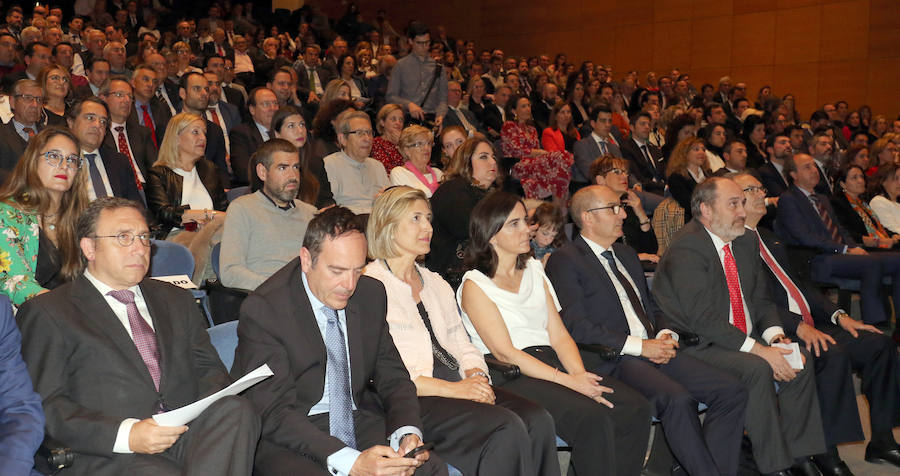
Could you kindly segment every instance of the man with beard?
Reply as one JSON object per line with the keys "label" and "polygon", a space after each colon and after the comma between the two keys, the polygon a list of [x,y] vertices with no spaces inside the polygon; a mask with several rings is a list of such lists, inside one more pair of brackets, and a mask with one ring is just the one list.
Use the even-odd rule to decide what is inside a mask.
{"label": "man with beard", "polygon": [[182,112],[190,112],[206,119],[207,140],[205,158],[217,166],[221,181],[227,188],[231,181],[228,165],[226,159],[226,149],[224,135],[220,126],[205,117],[209,106],[209,81],[203,74],[193,72],[183,75],[180,82],[179,95],[182,100]]}
{"label": "man with beard", "polygon": [[222,282],[224,286],[253,290],[296,256],[300,248],[309,222],[317,211],[314,207],[297,199],[301,175],[299,154],[296,146],[283,139],[272,139],[261,146],[254,155],[255,173],[263,184],[262,188],[251,194],[242,196],[232,202],[227,210],[221,244],[220,265]]}
{"label": "man with beard", "polygon": [[758,242],[755,236],[744,235],[746,217],[744,192],[738,184],[728,178],[712,177],[696,187],[691,200],[693,220],[684,227],[658,265],[653,290],[657,303],[670,319],[673,329],[697,334],[700,340],[696,346],[684,347],[682,351],[738,378],[749,390],[745,427],[752,445],[753,457],[761,473],[781,475],[795,474],[810,475],[819,474],[810,456],[826,451],[813,371],[805,350],[797,357],[805,363],[796,369],[784,358],[792,351],[772,345],[791,343],[781,326],[778,311],[771,299],[759,256]]}

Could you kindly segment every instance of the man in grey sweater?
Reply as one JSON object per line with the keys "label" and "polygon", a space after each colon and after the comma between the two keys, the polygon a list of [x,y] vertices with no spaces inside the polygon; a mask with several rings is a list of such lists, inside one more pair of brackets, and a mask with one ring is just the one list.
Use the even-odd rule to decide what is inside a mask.
{"label": "man in grey sweater", "polygon": [[255,172],[264,185],[261,189],[251,194],[240,197],[231,203],[227,211],[221,243],[220,270],[222,284],[229,287],[253,290],[292,259],[298,256],[308,224],[316,212],[314,207],[297,199],[300,183],[300,164],[298,150],[293,144],[283,139],[273,139],[263,144],[255,154]]}

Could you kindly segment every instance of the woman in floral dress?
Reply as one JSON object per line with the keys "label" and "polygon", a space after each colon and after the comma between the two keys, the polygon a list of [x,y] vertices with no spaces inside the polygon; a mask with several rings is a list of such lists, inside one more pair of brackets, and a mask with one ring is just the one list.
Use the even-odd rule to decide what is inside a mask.
{"label": "woman in floral dress", "polygon": [[503,124],[501,135],[501,147],[504,157],[515,157],[518,161],[512,169],[513,176],[519,179],[525,192],[526,198],[541,199],[552,197],[556,202],[561,202],[566,198],[574,156],[566,150],[549,152],[541,148],[537,131],[532,123],[531,107],[530,100],[524,96],[515,96],[507,104],[507,117],[514,118]]}

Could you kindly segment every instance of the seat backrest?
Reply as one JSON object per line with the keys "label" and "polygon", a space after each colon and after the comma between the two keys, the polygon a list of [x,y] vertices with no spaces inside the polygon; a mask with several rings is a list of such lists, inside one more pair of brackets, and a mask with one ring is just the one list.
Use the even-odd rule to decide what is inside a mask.
{"label": "seat backrest", "polygon": [[221,249],[221,242],[217,242],[211,250],[210,259],[211,265],[213,269],[215,275],[217,279],[221,282],[220,268],[219,260]]}
{"label": "seat backrest", "polygon": [[229,203],[239,197],[250,193],[250,186],[242,186],[240,187],[236,187],[231,189],[226,192],[227,200],[228,198]]}
{"label": "seat backrest", "polygon": [[154,277],[159,276],[186,275],[192,278],[194,267],[194,260],[193,256],[188,248],[180,244],[168,241],[158,240],[151,240],[151,256],[150,271],[149,276]]}
{"label": "seat backrest", "polygon": [[234,361],[234,357],[236,349],[238,343],[237,330],[238,321],[231,321],[213,326],[207,329],[212,344],[218,353],[221,360],[230,373]]}

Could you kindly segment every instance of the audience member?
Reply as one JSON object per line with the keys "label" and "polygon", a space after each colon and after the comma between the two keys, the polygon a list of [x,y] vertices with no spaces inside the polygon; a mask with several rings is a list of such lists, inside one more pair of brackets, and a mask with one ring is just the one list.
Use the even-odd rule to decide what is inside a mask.
{"label": "audience member", "polygon": [[825,452],[825,443],[810,358],[805,351],[801,351],[802,369],[793,368],[785,358],[791,351],[771,344],[790,342],[780,325],[778,312],[769,298],[755,237],[744,236],[746,213],[743,206],[744,194],[740,187],[730,179],[713,177],[698,185],[692,197],[693,218],[675,239],[659,263],[653,285],[653,295],[662,310],[676,328],[699,335],[700,345],[685,347],[684,352],[738,378],[749,392],[745,423],[755,462],[762,473],[789,474],[791,467],[803,475],[818,474],[810,457]]}
{"label": "audience member", "polygon": [[557,434],[572,445],[572,464],[579,474],[638,474],[642,465],[648,436],[649,403],[639,394],[611,377],[601,377],[588,370],[595,368],[595,362],[584,363],[575,344],[560,318],[558,300],[539,262],[530,257],[529,231],[525,207],[519,197],[503,192],[496,192],[483,199],[473,210],[470,225],[471,240],[466,250],[466,265],[470,270],[464,276],[456,297],[463,312],[463,321],[475,347],[501,361],[520,366],[522,376],[507,381],[495,373],[492,378],[499,387],[542,405],[554,418]]}
{"label": "audience member", "polygon": [[55,64],[51,64],[43,68],[37,76],[37,81],[42,87],[44,99],[42,124],[49,126],[58,126],[65,127],[66,123],[65,118],[66,112],[68,108],[68,102],[71,98],[71,79],[68,70]]}
{"label": "audience member", "polygon": [[422,191],[429,199],[439,186],[443,175],[440,169],[429,166],[433,144],[433,132],[423,127],[416,125],[412,125],[403,129],[398,142],[400,152],[406,160],[404,164],[391,170],[390,179],[392,185],[405,185]]}
{"label": "audience member", "polygon": [[622,242],[638,252],[639,260],[653,263],[658,262],[658,243],[651,225],[651,221],[645,211],[640,198],[634,190],[629,187],[628,178],[629,160],[606,155],[599,158],[591,165],[590,174],[593,178],[593,184],[603,185],[611,189],[618,194],[623,203],[622,207],[625,213],[625,217],[622,224]]}
{"label": "audience member", "polygon": [[134,98],[132,85],[121,77],[113,77],[105,82],[99,93],[99,97],[106,102],[110,114],[109,131],[104,137],[103,146],[108,149],[115,150],[127,158],[134,176],[135,185],[141,192],[145,189],[147,171],[155,162],[157,158],[157,152],[149,129],[140,125],[128,116],[132,115]]}
{"label": "audience member", "polygon": [[892,233],[900,233],[900,204],[898,200],[900,196],[900,167],[894,163],[889,163],[880,166],[877,172],[873,175],[870,190],[871,199],[869,205],[883,226]]}
{"label": "audience member", "polygon": [[[625,214],[620,192],[599,184],[581,189],[572,199],[572,218],[581,231],[580,235],[552,255],[547,265],[547,274],[558,293],[561,319],[577,343],[608,346],[620,356],[614,361],[601,363],[597,371],[609,374],[632,387],[656,405],[652,412],[660,419],[672,452],[686,472],[693,475],[737,474],[747,392],[735,377],[678,350],[682,347],[677,333],[669,327],[668,318],[658,307],[650,294],[637,253],[627,245],[616,243],[623,235],[622,230]],[[702,426],[695,407],[698,401],[709,404]]]}
{"label": "audience member", "polygon": [[231,181],[226,155],[224,136],[220,126],[206,118],[206,114],[209,104],[209,90],[208,81],[202,73],[190,71],[182,76],[179,82],[179,96],[182,100],[182,107],[181,112],[185,112],[200,116],[205,123],[205,158],[210,162],[215,165],[214,169],[223,187],[229,186]]}
{"label": "audience member", "polygon": [[[415,469],[420,474],[446,474],[445,464],[425,450],[410,459],[403,456],[423,443],[423,427],[415,387],[389,333],[386,321],[387,302],[383,285],[370,277],[360,277],[366,262],[367,240],[356,216],[345,207],[331,207],[310,221],[299,255],[260,286],[243,302],[238,327],[238,344],[233,371],[237,375],[267,363],[276,374],[246,391],[266,429],[256,452],[255,471],[264,474],[324,474],[372,474],[376,471],[409,474]],[[383,404],[376,406],[366,404],[377,398]]]}
{"label": "audience member", "polygon": [[231,166],[234,173],[233,186],[248,185],[254,172],[250,159],[253,153],[265,142],[272,138],[271,129],[272,117],[279,107],[277,97],[271,89],[261,87],[250,91],[248,105],[249,110],[253,123],[243,123],[234,127],[229,135],[231,139]]}
{"label": "audience member", "polygon": [[74,94],[77,99],[84,99],[92,96],[96,96],[101,86],[108,78],[110,74],[110,63],[105,59],[97,57],[91,60],[88,64],[86,71],[86,76],[89,83],[85,86],[81,86],[74,89]]}
{"label": "audience member", "polygon": [[416,264],[416,258],[430,252],[431,212],[427,198],[421,190],[400,186],[387,191],[376,199],[367,229],[369,256],[376,260],[366,266],[364,274],[382,282],[387,296],[387,320],[390,332],[417,391],[425,433],[437,436],[435,451],[464,474],[550,475],[559,473],[556,451],[553,420],[543,408],[512,393],[490,386],[488,369],[481,354],[469,340],[458,311],[452,289],[439,275]]}
{"label": "audience member", "polygon": [[[291,143],[298,149],[300,156],[300,180],[298,197],[301,201],[313,205],[317,208],[321,208],[335,204],[322,158],[311,154],[311,148],[308,144],[309,134],[305,120],[300,109],[293,106],[286,106],[279,109],[272,117],[272,131],[276,138],[284,139]],[[252,188],[255,192],[259,188],[255,179]],[[256,180],[260,176],[256,174]]]}
{"label": "audience member", "polygon": [[465,130],[460,126],[456,126],[448,125],[443,128],[439,137],[439,141],[441,146],[441,164],[445,170],[449,166],[456,151],[466,140],[467,136]]}
{"label": "audience member", "polygon": [[567,151],[572,154],[574,148],[574,144],[582,138],[574,125],[572,118],[572,110],[570,104],[560,101],[551,110],[549,118],[548,127],[543,130],[541,137],[541,144],[544,150],[549,152],[560,151]]}
{"label": "audience member", "polygon": [[867,178],[864,173],[865,167],[853,164],[849,164],[840,169],[835,177],[836,188],[835,192],[831,197],[831,203],[836,215],[839,224],[844,227],[853,239],[867,248],[877,248],[888,249],[894,247],[900,240],[900,235],[886,229],[875,213],[865,201],[867,195]]}
{"label": "audience member", "polygon": [[541,262],[542,266],[546,266],[547,261],[554,251],[563,245],[566,238],[564,232],[565,219],[559,207],[547,202],[541,202],[536,208],[528,211],[528,220],[532,236],[530,242],[533,257]]}
{"label": "audience member", "polygon": [[815,165],[819,173],[820,179],[815,191],[817,193],[829,196],[833,193],[834,189],[830,175],[828,171],[832,170],[836,164],[832,164],[832,153],[834,149],[833,142],[833,138],[824,132],[816,132],[809,142],[808,149],[808,153],[813,157]]}
{"label": "audience member", "polygon": [[447,80],[445,75],[441,74],[442,67],[429,56],[430,36],[428,28],[423,23],[411,22],[406,35],[412,52],[398,61],[391,74],[386,97],[387,102],[400,105],[411,118],[424,122],[433,122],[434,127],[440,128],[447,110]]}
{"label": "audience member", "polygon": [[349,110],[343,112],[336,118],[335,129],[342,150],[324,158],[324,163],[336,204],[348,208],[358,214],[368,214],[376,195],[391,184],[381,163],[369,157],[372,141],[373,133],[368,115],[361,111]]}
{"label": "audience member", "polygon": [[666,185],[665,166],[661,150],[649,142],[652,120],[650,114],[642,111],[632,116],[631,123],[631,137],[621,143],[621,155],[631,163],[631,168],[628,172],[633,176],[643,192],[662,196]]}
{"label": "audience member", "polygon": [[395,168],[403,165],[404,159],[398,148],[401,133],[404,127],[404,119],[402,107],[396,104],[387,104],[382,106],[375,118],[376,129],[379,135],[372,140],[371,157],[381,163],[387,172]]}
{"label": "audience member", "polygon": [[[793,152],[790,142],[790,137],[782,133],[778,134],[772,134],[766,141],[766,148],[768,152],[769,161],[755,169],[759,172],[760,179],[767,191],[767,197],[776,199],[789,189],[790,185],[789,179],[785,169],[785,163],[793,156]],[[748,145],[746,150],[750,151],[754,150],[754,145]],[[748,155],[748,168],[753,168],[749,166],[749,152]]]}
{"label": "audience member", "polygon": [[448,110],[444,122],[443,127],[456,126],[463,128],[467,137],[477,133],[483,133],[485,132],[481,121],[476,116],[474,112],[461,106],[461,101],[463,96],[462,85],[457,81],[448,81],[448,92],[447,102]]}
{"label": "audience member", "polygon": [[668,161],[666,173],[670,194],[685,211],[685,224],[692,219],[691,198],[696,186],[706,180],[711,174],[704,144],[701,139],[694,137],[688,137],[675,146]]}
{"label": "audience member", "polygon": [[16,165],[25,150],[28,143],[39,131],[39,123],[41,116],[43,100],[43,92],[39,82],[28,79],[24,79],[15,82],[11,90],[11,105],[13,116],[7,123],[0,125],[0,182],[4,182]]}
{"label": "audience member", "polygon": [[150,233],[139,204],[119,198],[103,198],[92,203],[77,219],[77,239],[87,264],[86,270],[71,283],[22,305],[17,315],[23,338],[22,353],[47,415],[46,434],[74,451],[78,462],[66,471],[76,475],[121,474],[141,468],[154,474],[200,468],[205,473],[228,475],[250,475],[260,430],[259,418],[249,403],[240,396],[226,397],[211,405],[187,426],[160,426],[151,418],[154,414],[185,406],[226,386],[230,380],[203,326],[204,320],[189,292],[146,277],[150,261]]}
{"label": "audience member", "polygon": [[767,154],[766,145],[766,133],[764,120],[759,116],[755,115],[751,115],[743,121],[742,132],[742,138],[745,142],[748,150],[747,167],[757,169],[767,162],[772,158]]}
{"label": "audience member", "polygon": [[273,139],[263,144],[254,154],[253,161],[258,179],[263,183],[262,188],[249,195],[239,197],[229,205],[222,233],[219,263],[222,284],[229,287],[253,290],[298,255],[308,223],[317,211],[313,206],[296,198],[301,192],[301,165],[299,152],[296,144],[283,139]]}

